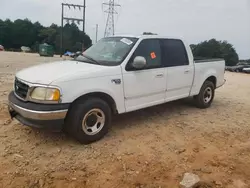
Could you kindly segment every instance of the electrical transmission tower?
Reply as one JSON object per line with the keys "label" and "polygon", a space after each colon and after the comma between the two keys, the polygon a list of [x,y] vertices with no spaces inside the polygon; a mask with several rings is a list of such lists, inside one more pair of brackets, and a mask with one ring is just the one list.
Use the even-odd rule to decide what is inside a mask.
{"label": "electrical transmission tower", "polygon": [[109,0],[109,2],[105,3],[103,3],[103,6],[108,6],[108,7],[104,12],[108,14],[107,17],[107,19],[106,24],[104,37],[113,36],[115,32],[115,26],[114,15],[119,13],[116,11],[116,7],[120,7],[120,5],[116,3],[115,4],[115,0]]}

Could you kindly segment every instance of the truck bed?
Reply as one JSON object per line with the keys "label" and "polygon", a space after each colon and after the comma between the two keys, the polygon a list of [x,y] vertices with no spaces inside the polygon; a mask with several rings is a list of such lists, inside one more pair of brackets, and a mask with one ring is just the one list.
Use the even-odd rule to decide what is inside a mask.
{"label": "truck bed", "polygon": [[216,85],[215,87],[217,88],[223,85],[225,81],[224,80],[225,65],[225,61],[222,59],[202,59],[198,60],[196,58],[194,62],[195,72],[193,83],[193,86],[190,94],[191,96],[196,95],[198,94],[202,85],[204,81],[204,79],[208,78],[211,76],[215,77],[216,81]]}

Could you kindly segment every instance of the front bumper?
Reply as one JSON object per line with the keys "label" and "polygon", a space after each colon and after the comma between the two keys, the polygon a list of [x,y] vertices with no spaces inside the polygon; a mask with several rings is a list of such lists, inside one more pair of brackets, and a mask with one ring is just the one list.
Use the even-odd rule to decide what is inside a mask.
{"label": "front bumper", "polygon": [[23,124],[29,126],[37,128],[41,128],[55,130],[61,130],[64,123],[64,120],[67,114],[69,107],[70,104],[39,104],[30,102],[26,102],[22,101],[16,97],[13,91],[9,94],[9,111],[11,118],[15,118]]}

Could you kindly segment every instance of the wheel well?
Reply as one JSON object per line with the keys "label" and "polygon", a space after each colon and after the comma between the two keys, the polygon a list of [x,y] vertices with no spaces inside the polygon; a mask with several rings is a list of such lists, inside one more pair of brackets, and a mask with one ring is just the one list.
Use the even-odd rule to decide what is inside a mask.
{"label": "wheel well", "polygon": [[211,76],[207,78],[206,81],[211,81],[214,85],[216,88],[217,80],[215,76]]}
{"label": "wheel well", "polygon": [[113,98],[109,95],[105,93],[101,92],[92,92],[94,93],[89,93],[81,96],[74,101],[73,103],[79,100],[85,99],[89,97],[94,97],[99,98],[105,101],[106,103],[107,101],[107,103],[111,109],[113,114],[116,114],[117,113],[117,109],[116,104]]}

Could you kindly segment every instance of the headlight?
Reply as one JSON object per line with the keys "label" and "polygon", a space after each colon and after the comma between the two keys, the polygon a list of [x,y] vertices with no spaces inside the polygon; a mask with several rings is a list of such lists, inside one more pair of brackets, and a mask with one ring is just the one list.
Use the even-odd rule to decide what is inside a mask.
{"label": "headlight", "polygon": [[44,101],[44,100],[47,101],[59,101],[60,97],[60,93],[59,89],[53,88],[37,87],[32,91],[32,92],[30,96],[32,99]]}

